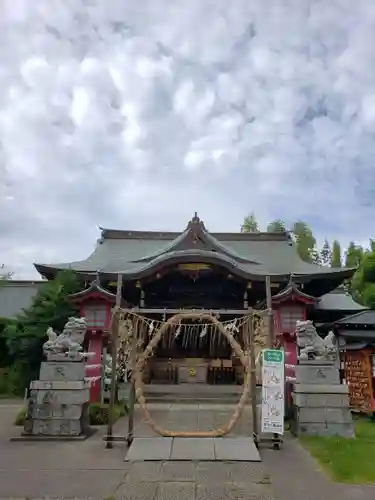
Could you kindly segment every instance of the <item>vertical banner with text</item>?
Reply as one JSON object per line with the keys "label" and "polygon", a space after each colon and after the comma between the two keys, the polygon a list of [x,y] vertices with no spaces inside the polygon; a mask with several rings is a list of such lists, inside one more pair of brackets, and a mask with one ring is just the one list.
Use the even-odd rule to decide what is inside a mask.
{"label": "vertical banner with text", "polygon": [[262,384],[261,429],[261,433],[272,433],[282,435],[284,432],[284,386],[285,382],[284,377],[284,351],[275,349],[266,349],[262,351]]}

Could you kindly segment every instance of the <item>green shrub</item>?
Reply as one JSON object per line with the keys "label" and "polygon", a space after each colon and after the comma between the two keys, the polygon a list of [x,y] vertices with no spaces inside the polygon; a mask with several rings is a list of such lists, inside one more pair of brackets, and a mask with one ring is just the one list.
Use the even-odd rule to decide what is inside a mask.
{"label": "green shrub", "polygon": [[[94,403],[89,405],[89,411],[90,425],[105,425],[109,423],[110,405],[107,403]],[[125,409],[118,404],[113,407],[113,422],[115,422],[121,417],[125,415]]]}
{"label": "green shrub", "polygon": [[23,426],[26,418],[27,412],[26,408],[21,408],[23,409],[19,410],[16,416],[14,423],[14,425],[19,426]]}
{"label": "green shrub", "polygon": [[9,397],[20,396],[24,394],[25,387],[26,387],[25,383],[24,371],[20,363],[15,363],[8,367],[4,367],[0,369],[0,395]]}
{"label": "green shrub", "polygon": [[118,402],[118,406],[120,407],[121,414],[120,416],[122,417],[126,415],[128,415],[128,405],[126,400],[122,400]]}

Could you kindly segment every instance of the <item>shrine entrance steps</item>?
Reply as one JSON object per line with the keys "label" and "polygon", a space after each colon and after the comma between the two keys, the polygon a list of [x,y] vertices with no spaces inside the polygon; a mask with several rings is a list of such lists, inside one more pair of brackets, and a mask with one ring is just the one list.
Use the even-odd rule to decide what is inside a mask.
{"label": "shrine entrance steps", "polygon": [[[254,443],[252,434],[253,430],[251,406],[247,405],[243,410],[230,433],[222,437],[161,437],[144,418],[141,408],[137,407],[135,414],[134,440],[126,452],[125,462],[160,462],[169,461],[180,462],[261,462],[260,456]],[[172,431],[186,433],[197,431],[209,432],[213,429],[225,428],[233,415],[237,404],[213,404],[207,401],[203,403],[189,404],[185,403],[158,403],[149,405],[149,411],[152,418],[159,427]]]}
{"label": "shrine entrance steps", "polygon": [[[222,404],[236,404],[239,400],[243,390],[242,386],[238,385],[215,385],[192,383],[186,383],[184,384],[148,384],[144,386],[144,392],[147,402],[152,403],[174,403],[195,404],[199,403]],[[257,389],[257,398],[260,403],[260,389]]]}
{"label": "shrine entrance steps", "polygon": [[125,461],[129,462],[174,461],[179,461],[238,462],[260,462],[261,458],[252,438],[243,436],[214,438],[163,437],[135,438],[128,451],[126,456]]}

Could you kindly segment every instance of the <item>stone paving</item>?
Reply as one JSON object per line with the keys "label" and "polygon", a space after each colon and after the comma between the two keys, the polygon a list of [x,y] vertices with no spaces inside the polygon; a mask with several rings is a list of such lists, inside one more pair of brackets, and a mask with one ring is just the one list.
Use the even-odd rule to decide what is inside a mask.
{"label": "stone paving", "polygon": [[[317,500],[341,497],[345,500],[374,500],[375,488],[337,485],[328,480],[317,468],[315,463],[295,440],[287,438],[283,450],[277,451],[261,447],[262,462],[198,462],[192,461],[124,462],[125,443],[115,443],[113,450],[106,450],[102,439],[105,430],[101,429],[94,436],[83,442],[41,443],[10,442],[9,437],[21,431],[11,425],[19,406],[0,403],[0,499],[11,498],[55,498],[141,500],[242,500]],[[167,409],[157,406],[149,408],[156,420],[173,428],[177,428],[179,420],[185,429],[189,420],[200,428],[225,421],[231,410],[222,406],[218,412],[209,406],[189,410],[174,406]],[[150,429],[142,422],[138,412],[136,423],[135,436],[151,438]],[[234,433],[251,434],[250,416],[246,414]],[[115,434],[125,434],[127,423],[124,418],[115,425]]]}
{"label": "stone paving", "polygon": [[125,457],[125,461],[137,462],[142,461],[221,461],[227,462],[231,461],[252,462],[260,462],[261,458],[252,438],[244,436],[238,437],[221,438],[197,437],[186,438],[182,437],[156,437],[152,438],[152,447],[150,447],[150,438],[146,438],[136,437]]}

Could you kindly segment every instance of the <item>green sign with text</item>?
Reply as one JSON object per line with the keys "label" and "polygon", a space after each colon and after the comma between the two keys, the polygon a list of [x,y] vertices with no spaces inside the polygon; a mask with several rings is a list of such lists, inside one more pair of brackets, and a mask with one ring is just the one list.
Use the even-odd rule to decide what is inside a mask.
{"label": "green sign with text", "polygon": [[284,353],[282,350],[274,349],[265,349],[267,350],[263,350],[263,360],[269,363],[276,363],[280,364],[284,363]]}

